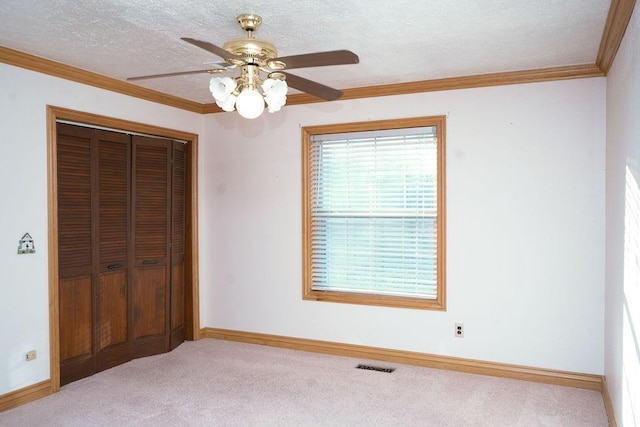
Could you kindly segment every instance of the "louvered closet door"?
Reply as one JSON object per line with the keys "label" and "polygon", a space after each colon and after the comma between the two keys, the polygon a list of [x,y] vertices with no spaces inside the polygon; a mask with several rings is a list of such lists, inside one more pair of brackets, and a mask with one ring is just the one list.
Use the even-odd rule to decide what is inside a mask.
{"label": "louvered closet door", "polygon": [[97,196],[95,201],[98,226],[97,234],[98,260],[96,267],[98,271],[98,280],[96,284],[96,319],[95,326],[97,353],[97,372],[131,360],[131,350],[129,324],[129,251],[129,238],[130,136],[125,134],[96,130],[97,162]]}
{"label": "louvered closet door", "polygon": [[183,144],[163,139],[130,135],[65,124],[57,124],[59,289],[61,384],[65,384],[125,362],[131,359],[169,351],[184,341],[185,310],[186,148]]}
{"label": "louvered closet door", "polygon": [[134,264],[133,293],[133,328],[134,336],[133,347],[134,357],[141,357],[168,351],[170,347],[169,339],[170,323],[170,229],[171,207],[171,141],[145,137],[133,136],[133,171],[132,175],[133,207],[132,221],[133,229]]}
{"label": "louvered closet door", "polygon": [[58,212],[58,251],[60,350],[61,385],[95,373],[93,321],[94,316],[93,265],[93,257],[92,184],[91,149],[92,131],[88,129],[58,124],[57,146]]}
{"label": "louvered closet door", "polygon": [[172,350],[185,340],[185,254],[186,202],[185,198],[186,192],[186,146],[178,142],[173,142],[172,179],[172,219],[171,270],[171,325],[170,348]]}
{"label": "louvered closet door", "polygon": [[58,240],[61,383],[64,384],[127,361],[131,358],[128,331],[128,304],[127,239],[129,215],[129,163],[130,143],[127,135],[62,124],[58,124]]}

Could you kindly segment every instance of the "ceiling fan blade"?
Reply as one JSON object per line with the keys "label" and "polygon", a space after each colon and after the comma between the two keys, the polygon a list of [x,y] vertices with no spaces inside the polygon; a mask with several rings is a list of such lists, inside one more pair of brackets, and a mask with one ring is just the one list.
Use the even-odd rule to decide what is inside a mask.
{"label": "ceiling fan blade", "polygon": [[241,61],[243,60],[241,58],[231,53],[220,47],[205,41],[196,40],[196,39],[181,37],[182,40],[201,48],[222,58],[226,60],[233,59]]}
{"label": "ceiling fan blade", "polygon": [[226,71],[225,69],[204,69],[202,70],[198,70],[178,72],[160,74],[141,76],[133,77],[125,79],[128,81],[132,81],[148,79],[164,77],[168,77],[175,76],[195,74],[206,73],[213,74],[220,73]]}
{"label": "ceiling fan blade", "polygon": [[338,65],[355,64],[359,62],[359,57],[354,53],[348,50],[334,50],[336,51],[331,51],[303,54],[276,58],[274,61],[280,61],[286,64],[286,69],[303,68],[310,67],[325,66]]}
{"label": "ceiling fan blade", "polygon": [[343,92],[325,85],[285,72],[283,73],[286,77],[286,81],[289,86],[328,101],[336,100],[342,96]]}

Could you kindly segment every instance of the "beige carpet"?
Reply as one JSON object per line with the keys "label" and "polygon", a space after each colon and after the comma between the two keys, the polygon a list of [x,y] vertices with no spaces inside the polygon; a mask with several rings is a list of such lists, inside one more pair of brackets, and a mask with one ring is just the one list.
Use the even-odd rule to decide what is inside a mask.
{"label": "beige carpet", "polygon": [[[594,391],[364,360],[209,339],[186,343],[170,353],[136,360],[63,387],[58,393],[0,414],[0,425],[7,426],[370,426],[607,426],[607,419],[601,395]],[[396,368],[392,373],[355,369],[359,363]]]}

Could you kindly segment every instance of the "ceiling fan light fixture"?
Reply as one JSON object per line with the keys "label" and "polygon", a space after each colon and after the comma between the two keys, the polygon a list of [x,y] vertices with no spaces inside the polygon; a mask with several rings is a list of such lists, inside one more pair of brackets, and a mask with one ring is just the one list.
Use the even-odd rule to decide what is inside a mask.
{"label": "ceiling fan light fixture", "polygon": [[[288,73],[289,69],[337,65],[357,64],[359,60],[357,55],[346,49],[279,57],[275,46],[270,42],[255,38],[253,34],[262,23],[262,17],[251,14],[242,14],[237,17],[237,22],[246,33],[246,37],[229,40],[221,47],[209,42],[181,36],[182,40],[217,56],[225,60],[228,65],[220,68],[186,71],[131,77],[126,80],[138,80],[163,77],[169,77],[203,73],[221,73],[231,70],[240,69],[239,77],[215,77],[210,80],[209,89],[218,106],[223,110],[229,112],[235,109],[245,118],[256,118],[262,114],[266,103],[270,113],[278,111],[285,105],[288,86],[327,101],[335,101],[343,95],[343,91]],[[262,74],[267,74],[264,81]]]}
{"label": "ceiling fan light fixture", "polygon": [[235,105],[237,97],[233,94],[222,100],[216,100],[216,105],[217,105],[223,110],[227,112],[231,112],[235,110]]}
{"label": "ceiling fan light fixture", "polygon": [[268,112],[273,113],[278,111],[285,105],[288,86],[284,79],[274,78],[269,77],[263,84],[262,87],[264,94],[265,100],[268,106]]}
{"label": "ceiling fan light fixture", "polygon": [[246,87],[242,89],[235,102],[235,106],[239,114],[243,117],[249,119],[253,119],[259,117],[262,113],[264,111],[265,103],[264,99],[261,93],[253,87]]}
{"label": "ceiling fan light fixture", "polygon": [[268,106],[268,111],[272,113],[278,111],[285,105],[288,86],[283,73],[276,72],[269,74],[267,79],[263,82],[260,78],[260,68],[254,65],[247,65],[241,68],[241,74],[238,78],[222,77],[214,77],[210,79],[209,88],[218,106],[223,110],[229,112],[236,110],[243,117],[250,119],[256,118],[261,115],[265,108],[265,101]]}
{"label": "ceiling fan light fixture", "polygon": [[288,86],[327,101],[334,101],[342,96],[342,91],[324,85],[283,71],[290,69],[337,65],[355,64],[359,62],[358,56],[349,50],[337,50],[279,57],[275,46],[270,42],[255,38],[253,34],[262,23],[262,17],[251,14],[242,14],[237,17],[237,22],[246,33],[246,37],[229,40],[221,47],[212,43],[187,37],[181,37],[182,40],[226,60],[227,65],[221,68],[215,68],[148,75],[128,78],[126,80],[139,80],[164,77],[172,77],[203,73],[214,74],[239,69],[240,75],[236,77],[212,77],[209,82],[209,89],[218,107],[227,112],[237,110],[242,117],[253,119],[261,115],[267,104],[269,113],[278,112],[286,103]]}
{"label": "ceiling fan light fixture", "polygon": [[229,112],[234,110],[234,105],[237,97],[232,93],[236,90],[237,84],[235,80],[229,77],[214,77],[210,79],[209,88],[215,100],[217,105],[225,111]]}

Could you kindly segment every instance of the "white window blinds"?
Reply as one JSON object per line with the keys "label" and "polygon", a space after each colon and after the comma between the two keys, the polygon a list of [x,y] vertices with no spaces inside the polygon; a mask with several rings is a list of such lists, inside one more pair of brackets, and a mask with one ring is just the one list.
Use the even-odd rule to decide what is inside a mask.
{"label": "white window blinds", "polygon": [[310,140],[309,179],[311,222],[311,289],[318,291],[335,291],[437,299],[437,195],[438,161],[436,127],[432,126],[379,131],[313,135]]}

